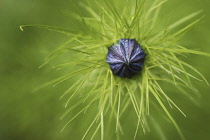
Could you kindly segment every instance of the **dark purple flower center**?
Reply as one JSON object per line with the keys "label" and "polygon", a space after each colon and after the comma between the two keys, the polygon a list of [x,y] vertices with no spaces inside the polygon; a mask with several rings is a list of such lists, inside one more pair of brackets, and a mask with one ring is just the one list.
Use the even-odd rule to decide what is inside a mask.
{"label": "dark purple flower center", "polygon": [[136,74],[140,72],[142,69],[143,65],[146,55],[138,42],[134,39],[121,39],[115,44],[117,45],[112,45],[112,46],[108,48],[108,53],[106,58],[106,62],[109,63],[111,69],[114,75],[121,77],[131,78],[132,77]]}

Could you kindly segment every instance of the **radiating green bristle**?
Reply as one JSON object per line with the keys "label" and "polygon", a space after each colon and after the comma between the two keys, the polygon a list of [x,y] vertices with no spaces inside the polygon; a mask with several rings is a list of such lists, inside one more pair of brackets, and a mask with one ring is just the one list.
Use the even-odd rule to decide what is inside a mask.
{"label": "radiating green bristle", "polygon": [[[65,75],[61,76],[54,80],[41,85],[39,88],[58,85],[72,78],[76,77],[75,82],[61,95],[60,99],[66,100],[65,107],[70,107],[67,111],[61,118],[62,120],[72,110],[83,104],[87,105],[80,109],[66,124],[61,131],[68,129],[68,125],[80,115],[97,104],[95,115],[86,131],[82,135],[82,140],[89,136],[92,140],[99,132],[101,136],[100,139],[105,140],[107,136],[108,122],[114,122],[114,130],[111,134],[121,135],[126,130],[121,119],[123,115],[130,112],[130,106],[135,114],[135,122],[131,122],[135,128],[133,135],[133,139],[139,139],[138,134],[142,132],[146,134],[149,131],[152,124],[148,122],[149,118],[154,115],[149,107],[154,106],[165,113],[165,115],[175,127],[179,134],[181,139],[185,139],[178,125],[170,112],[172,112],[169,107],[174,107],[186,118],[186,114],[176,104],[170,96],[170,91],[165,92],[162,83],[167,86],[176,86],[187,96],[191,99],[191,95],[186,94],[180,87],[183,86],[191,88],[192,85],[191,80],[195,80],[204,81],[209,84],[205,78],[198,70],[181,58],[184,55],[193,54],[206,56],[210,57],[210,54],[187,48],[179,42],[185,34],[203,19],[201,10],[192,13],[172,23],[168,22],[163,29],[160,21],[165,18],[160,16],[160,12],[164,7],[165,0],[145,1],[147,0],[107,1],[89,0],[76,4],[71,14],[71,19],[81,28],[76,33],[71,30],[71,26],[67,29],[45,25],[23,25],[19,27],[22,30],[29,27],[43,28],[52,31],[67,35],[69,39],[48,55],[41,67],[53,61],[66,52],[74,53],[77,59],[76,61],[70,61],[55,66],[55,68],[62,69],[69,67],[73,69]],[[114,76],[111,71],[106,61],[107,48],[122,38],[134,38],[141,44],[147,54],[144,66],[142,72],[138,75],[131,79],[125,79]],[[71,100],[78,100],[76,105],[70,106]],[[165,138],[164,131],[159,131],[160,136]],[[191,74],[188,70],[189,68],[197,74],[195,75]],[[154,127],[159,128],[158,122],[154,122]],[[83,8],[83,12],[79,11]]]}

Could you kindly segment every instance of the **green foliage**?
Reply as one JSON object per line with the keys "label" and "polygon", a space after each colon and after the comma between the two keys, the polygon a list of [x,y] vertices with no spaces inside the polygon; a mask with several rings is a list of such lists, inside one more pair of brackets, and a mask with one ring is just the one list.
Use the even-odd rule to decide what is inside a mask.
{"label": "green foliage", "polygon": [[[159,15],[162,5],[167,1],[157,0],[150,2],[143,0],[129,0],[121,2],[104,0],[105,1],[89,0],[75,5],[70,14],[73,20],[72,25],[77,25],[79,29],[75,35],[74,31],[46,25],[26,25],[20,26],[21,30],[26,27],[35,27],[47,29],[53,31],[67,35],[70,39],[49,54],[45,61],[40,67],[41,67],[53,61],[62,55],[71,52],[72,56],[77,60],[61,64],[55,65],[54,68],[58,69],[71,68],[70,72],[36,88],[39,89],[51,85],[55,86],[72,78],[76,79],[74,83],[61,95],[60,99],[67,99],[65,106],[69,108],[66,113],[61,118],[65,117],[67,113],[85,103],[85,106],[67,122],[62,131],[75,119],[80,115],[97,104],[98,108],[95,112],[95,116],[81,139],[84,140],[91,131],[90,139],[94,139],[100,128],[101,140],[106,139],[107,133],[104,128],[110,126],[106,125],[114,119],[115,125],[115,131],[118,135],[123,133],[124,128],[120,120],[123,115],[129,112],[130,105],[135,112],[137,125],[132,139],[135,139],[140,131],[146,132],[150,131],[150,125],[155,125],[160,128],[157,123],[149,124],[148,119],[154,115],[150,113],[150,106],[154,106],[159,110],[163,110],[168,118],[176,128],[181,138],[184,139],[184,136],[169,111],[167,103],[172,107],[176,108],[179,112],[185,116],[184,112],[178,107],[164,90],[161,84],[177,86],[185,94],[183,87],[187,86],[192,89],[191,79],[195,80],[204,81],[208,84],[204,76],[195,68],[183,60],[183,56],[190,54],[195,54],[199,55],[210,56],[209,54],[186,48],[185,46],[180,45],[178,41],[204,17],[199,17],[202,11],[198,11],[185,16],[176,22],[170,23],[170,17],[164,27],[160,26]],[[125,79],[113,76],[113,75],[108,65],[105,61],[108,47],[122,38],[135,38],[141,45],[147,53],[146,61],[141,74],[131,79]],[[71,100],[78,100],[78,103],[70,106]],[[188,23],[185,27],[178,29],[179,26]],[[189,70],[194,71],[197,75],[190,74]],[[80,11],[81,8],[86,9],[85,13]],[[194,22],[188,22],[193,18]],[[191,98],[190,94],[186,95]],[[160,135],[165,133],[159,132]],[[94,128],[96,130],[90,131]]]}

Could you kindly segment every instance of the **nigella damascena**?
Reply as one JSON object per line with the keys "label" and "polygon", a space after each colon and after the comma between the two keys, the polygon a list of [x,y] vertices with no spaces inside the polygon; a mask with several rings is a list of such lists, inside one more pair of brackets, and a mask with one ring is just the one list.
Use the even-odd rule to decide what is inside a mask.
{"label": "nigella damascena", "polygon": [[120,39],[117,43],[108,48],[108,53],[106,59],[106,60],[109,64],[112,71],[114,75],[121,77],[131,78],[132,77],[136,74],[140,72],[143,66],[143,65],[146,55],[138,42],[134,39]]}

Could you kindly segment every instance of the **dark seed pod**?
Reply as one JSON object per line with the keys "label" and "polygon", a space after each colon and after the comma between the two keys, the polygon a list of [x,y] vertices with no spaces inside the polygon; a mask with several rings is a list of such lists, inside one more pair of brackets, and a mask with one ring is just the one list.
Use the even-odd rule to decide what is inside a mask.
{"label": "dark seed pod", "polygon": [[146,55],[138,42],[134,39],[121,39],[115,44],[117,45],[112,45],[112,46],[108,48],[108,53],[106,59],[106,60],[109,64],[112,71],[114,75],[121,77],[131,78],[131,77],[140,72],[143,66],[144,60],[146,56]]}

